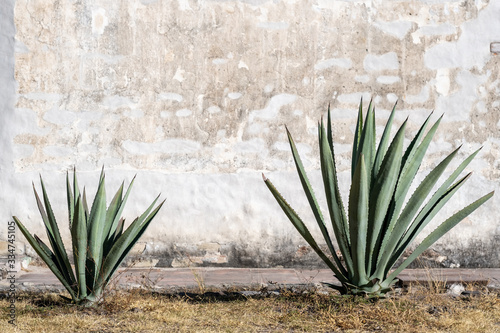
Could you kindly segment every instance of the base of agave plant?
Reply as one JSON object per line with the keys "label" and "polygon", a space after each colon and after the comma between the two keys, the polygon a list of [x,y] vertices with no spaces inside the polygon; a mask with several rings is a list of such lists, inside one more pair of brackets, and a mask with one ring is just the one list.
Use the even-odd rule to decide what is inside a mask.
{"label": "base of agave plant", "polygon": [[385,297],[386,293],[392,290],[393,285],[397,283],[400,280],[396,279],[389,281],[387,280],[381,281],[377,279],[373,279],[373,280],[366,284],[357,286],[348,283],[344,283],[340,286],[328,283],[323,282],[321,283],[333,289],[337,290],[343,295],[348,295],[370,297]]}
{"label": "base of agave plant", "polygon": [[91,307],[98,303],[99,299],[94,296],[88,296],[86,297],[75,301],[76,305],[84,307]]}

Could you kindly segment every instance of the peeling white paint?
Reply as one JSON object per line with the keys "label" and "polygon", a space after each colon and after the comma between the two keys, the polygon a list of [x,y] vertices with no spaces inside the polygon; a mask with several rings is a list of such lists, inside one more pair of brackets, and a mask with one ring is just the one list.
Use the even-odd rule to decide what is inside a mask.
{"label": "peeling white paint", "polygon": [[228,96],[230,99],[235,100],[236,100],[242,97],[242,94],[238,92],[231,92],[233,93],[229,93]]}
{"label": "peeling white paint", "polygon": [[358,105],[362,97],[366,102],[366,100],[370,100],[371,96],[372,95],[368,92],[356,92],[358,93],[344,94],[340,95],[337,97],[338,101],[342,103],[349,104]]}
{"label": "peeling white paint", "polygon": [[437,70],[435,83],[436,89],[437,92],[444,96],[447,96],[449,92],[450,88],[450,84],[449,69],[445,68],[442,68]]}
{"label": "peeling white paint", "polygon": [[234,151],[241,153],[258,153],[267,154],[267,150],[265,142],[261,139],[260,138],[256,138],[246,141],[238,142],[234,147]]}
{"label": "peeling white paint", "polygon": [[399,20],[397,21],[386,22],[380,21],[376,21],[373,25],[377,28],[386,33],[395,37],[400,40],[401,40],[407,35],[409,31],[412,27],[412,22]]}
{"label": "peeling white paint", "polygon": [[13,148],[14,156],[15,154],[16,159],[20,159],[28,157],[33,155],[35,149],[32,145],[24,144],[15,144]]}
{"label": "peeling white paint", "polygon": [[182,11],[184,11],[188,10],[192,11],[192,9],[189,4],[189,1],[187,0],[177,0],[179,5],[179,9]]}
{"label": "peeling white paint", "polygon": [[240,60],[238,64],[238,68],[241,69],[243,68],[249,70],[248,66],[244,61]]}
{"label": "peeling white paint", "polygon": [[44,154],[49,156],[58,157],[66,157],[73,154],[73,149],[63,146],[48,146],[43,149]]}
{"label": "peeling white paint", "polygon": [[168,111],[161,111],[160,113],[160,117],[163,118],[167,118],[172,117],[172,112]]}
{"label": "peeling white paint", "polygon": [[254,110],[250,112],[249,121],[250,122],[254,121],[256,118],[262,120],[271,120],[277,117],[281,108],[286,105],[292,104],[297,98],[297,95],[285,94],[280,94],[272,97],[269,102],[267,106],[263,109],[259,110]]}
{"label": "peeling white paint", "polygon": [[211,106],[206,110],[211,114],[212,114],[220,112],[222,110],[217,106]]}
{"label": "peeling white paint", "polygon": [[269,30],[284,30],[288,29],[289,25],[287,22],[259,22],[258,24],[257,22],[257,27]]}
{"label": "peeling white paint", "polygon": [[161,100],[172,100],[178,102],[182,102],[183,100],[183,96],[177,93],[169,92],[167,93],[160,93],[157,97]]}
{"label": "peeling white paint", "polygon": [[396,103],[398,100],[398,96],[396,94],[390,93],[386,95],[387,100],[391,103]]}
{"label": "peeling white paint", "polygon": [[443,23],[445,24],[435,25],[430,25],[419,27],[418,31],[421,35],[426,36],[443,36],[455,34],[457,31],[456,27],[455,27],[449,23]]}
{"label": "peeling white paint", "polygon": [[103,100],[102,105],[107,108],[114,110],[124,107],[133,108],[137,106],[137,104],[128,97],[116,95],[115,96],[111,96],[107,97]]}
{"label": "peeling white paint", "polygon": [[379,76],[376,81],[383,84],[393,84],[401,81],[400,77],[396,76]]}
{"label": "peeling white paint", "polygon": [[228,63],[228,59],[220,58],[216,58],[218,59],[213,59],[212,62],[214,65],[221,65],[226,64]]}
{"label": "peeling white paint", "polygon": [[327,59],[319,61],[314,67],[314,69],[318,71],[322,70],[327,69],[334,66],[346,69],[348,69],[352,67],[352,62],[350,59],[344,58],[329,58],[331,59]]}
{"label": "peeling white paint", "polygon": [[427,85],[423,87],[422,88],[419,94],[415,95],[407,95],[404,99],[406,103],[411,104],[421,104],[426,102],[429,98],[429,88]]}
{"label": "peeling white paint", "polygon": [[96,34],[101,35],[103,34],[105,29],[109,24],[109,20],[107,16],[106,15],[106,10],[103,8],[99,7],[92,10],[92,33]]}
{"label": "peeling white paint", "polygon": [[191,110],[187,109],[179,109],[181,110],[177,110],[175,114],[176,114],[177,117],[186,117],[191,116],[193,112]]}
{"label": "peeling white paint", "polygon": [[152,143],[140,142],[129,140],[124,141],[122,145],[125,150],[132,154],[137,155],[145,155],[159,153],[169,154],[182,153],[191,153],[196,151],[200,149],[201,147],[200,143],[193,141],[189,140],[175,139],[169,139],[159,142]]}
{"label": "peeling white paint", "polygon": [[366,75],[358,75],[354,77],[355,81],[362,83],[366,83],[370,81],[370,76]]}
{"label": "peeling white paint", "polygon": [[127,117],[134,119],[141,118],[144,116],[144,112],[142,110],[138,109],[134,109],[132,110],[125,110],[123,113],[124,116]]}
{"label": "peeling white paint", "polygon": [[447,122],[454,121],[468,122],[470,118],[469,113],[463,111],[467,110],[471,110],[476,102],[478,102],[478,87],[486,81],[487,77],[486,75],[475,75],[467,71],[460,71],[456,78],[457,83],[461,86],[460,90],[451,94],[447,97],[441,96],[437,99],[436,110],[439,113],[446,113],[446,117],[442,120]]}
{"label": "peeling white paint", "polygon": [[184,76],[185,70],[181,69],[182,68],[177,68],[177,69],[174,76],[173,75],[173,79],[179,81],[179,82],[183,82],[185,80]]}
{"label": "peeling white paint", "polygon": [[491,56],[489,49],[489,42],[496,40],[500,40],[500,10],[500,1],[490,1],[489,5],[480,11],[477,18],[463,23],[460,28],[462,32],[459,38],[456,42],[445,42],[438,44],[426,51],[424,58],[425,64],[429,69],[452,68],[460,67],[464,69],[468,69],[475,67],[482,69]]}
{"label": "peeling white paint", "polygon": [[389,52],[381,55],[368,54],[365,58],[363,62],[364,69],[367,71],[396,70],[399,69],[399,62],[397,54],[394,52]]}

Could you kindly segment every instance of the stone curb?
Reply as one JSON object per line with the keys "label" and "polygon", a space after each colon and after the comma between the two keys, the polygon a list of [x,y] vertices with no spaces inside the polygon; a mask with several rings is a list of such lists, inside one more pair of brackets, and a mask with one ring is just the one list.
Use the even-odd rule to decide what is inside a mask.
{"label": "stone curb", "polygon": [[[325,289],[321,282],[339,284],[329,269],[308,269],[308,270],[280,268],[261,269],[255,268],[222,268],[198,267],[196,268],[125,268],[118,271],[112,282],[117,288],[140,288],[150,290],[173,292],[199,290],[197,291],[210,290],[275,290],[280,288],[311,289]],[[473,284],[484,286],[493,289],[500,289],[500,268],[487,268],[483,269],[406,269],[399,276],[404,287],[416,283],[427,285],[431,283],[441,283],[447,285],[460,284],[464,285]],[[8,275],[6,279],[0,280],[0,291],[7,291],[10,287],[9,276],[15,276],[16,290],[43,291],[60,291],[65,289],[48,268],[30,266],[28,270],[24,270]]]}

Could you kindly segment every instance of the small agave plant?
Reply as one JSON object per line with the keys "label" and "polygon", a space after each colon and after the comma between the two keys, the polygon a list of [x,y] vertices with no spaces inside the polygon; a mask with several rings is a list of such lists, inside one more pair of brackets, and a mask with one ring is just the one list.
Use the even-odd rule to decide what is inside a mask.
{"label": "small agave plant", "polygon": [[144,232],[162,206],[163,202],[154,209],[158,196],[143,214],[135,219],[128,228],[124,231],[124,220],[120,217],[131,190],[133,179],[123,197],[124,184],[123,183],[114,196],[108,208],[106,208],[105,176],[104,169],[101,173],[98,188],[91,209],[88,209],[85,188],[82,194],[79,190],[75,171],[73,178],[73,190],[70,183],[68,174],[66,178],[67,188],[67,199],[69,214],[69,225],[71,232],[74,263],[74,272],[70,263],[43,181],[40,176],[43,200],[39,196],[33,184],[35,195],[38,207],[44,223],[51,248],[47,245],[36,235],[32,236],[16,216],[12,217],[30,244],[68,291],[73,302],[83,305],[90,306],[100,299],[105,288],[113,275],[133,246]]}
{"label": "small agave plant", "polygon": [[406,202],[406,196],[442,117],[437,120],[425,135],[425,130],[430,120],[429,116],[407,148],[403,149],[406,121],[401,125],[391,142],[389,138],[395,112],[395,107],[388,120],[377,149],[375,127],[375,112],[371,102],[363,124],[362,101],[359,110],[352,151],[351,185],[346,213],[338,185],[329,109],[326,129],[322,121],[318,125],[319,144],[321,168],[327,204],[334,234],[343,259],[336,253],[329,231],[306,174],[292,137],[287,129],[290,146],[301,183],[330,253],[330,256],[322,250],[301,219],[268,179],[263,175],[264,181],[289,219],[302,236],[333,272],[342,285],[327,284],[345,294],[383,296],[396,281],[399,273],[442,236],[490,198],[494,192],[489,193],[453,215],[432,231],[396,269],[390,271],[408,246],[471,175],[470,173],[455,181],[479,151],[475,152],[463,161],[432,195],[429,194],[447,166],[457,153],[460,147],[447,156],[426,176]]}

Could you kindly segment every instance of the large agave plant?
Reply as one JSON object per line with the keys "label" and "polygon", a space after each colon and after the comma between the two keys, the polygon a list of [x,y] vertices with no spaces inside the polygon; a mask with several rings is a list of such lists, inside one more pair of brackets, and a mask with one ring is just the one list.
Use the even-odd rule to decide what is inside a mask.
{"label": "large agave plant", "polygon": [[124,184],[123,183],[114,196],[108,208],[106,208],[105,175],[102,170],[97,191],[91,209],[88,209],[85,190],[81,193],[79,189],[75,172],[73,176],[73,190],[70,183],[68,174],[66,178],[67,188],[67,197],[74,263],[74,273],[70,263],[42,178],[40,178],[43,197],[41,200],[33,184],[35,195],[38,207],[44,223],[51,248],[47,245],[36,235],[32,236],[17,217],[13,217],[21,231],[35,251],[44,261],[68,291],[73,301],[78,304],[90,305],[101,298],[104,289],[119,266],[134,245],[144,232],[162,206],[163,202],[154,209],[158,196],[143,214],[135,219],[124,232],[124,220],[120,217],[132,187],[133,179],[123,197]]}
{"label": "large agave plant", "polygon": [[471,175],[470,173],[455,181],[478,152],[476,151],[461,163],[458,167],[439,187],[433,194],[429,195],[435,184],[459,149],[455,150],[445,158],[426,176],[406,202],[405,199],[426,151],[441,120],[437,120],[425,135],[425,130],[429,122],[429,116],[407,148],[403,149],[406,120],[390,142],[390,135],[395,109],[391,113],[377,149],[375,127],[375,112],[370,102],[364,124],[361,101],[359,111],[352,152],[352,181],[346,213],[338,185],[331,126],[330,110],[328,110],[327,128],[322,120],[318,127],[321,168],[327,204],[335,238],[343,259],[336,253],[326,222],[321,212],[291,135],[287,132],[296,167],[305,193],[330,253],[329,255],[322,250],[298,215],[275,188],[269,179],[263,177],[266,184],[289,219],[302,236],[334,273],[342,287],[329,284],[344,294],[367,294],[376,296],[385,294],[397,280],[397,275],[422,253],[447,232],[491,197],[492,191],[450,217],[426,237],[396,269],[390,271],[408,246]]}

